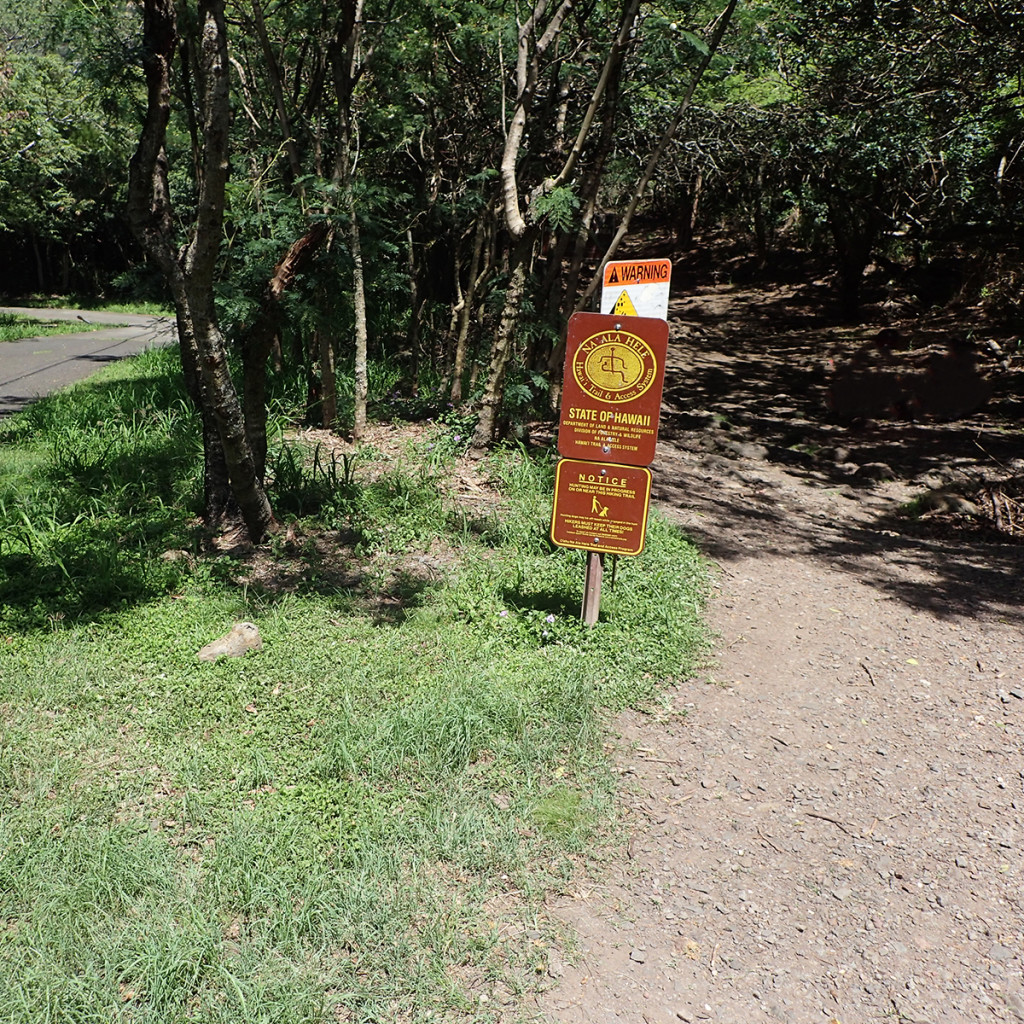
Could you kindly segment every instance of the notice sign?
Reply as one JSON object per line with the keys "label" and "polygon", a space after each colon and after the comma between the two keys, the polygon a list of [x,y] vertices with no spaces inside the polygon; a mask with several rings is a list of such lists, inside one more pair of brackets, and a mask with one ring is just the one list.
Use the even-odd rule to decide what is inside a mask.
{"label": "notice sign", "polygon": [[667,319],[671,272],[671,262],[667,259],[624,261],[609,262],[605,264],[600,312],[622,316],[635,316]]}
{"label": "notice sign", "polygon": [[559,546],[615,555],[638,555],[644,546],[651,487],[650,469],[632,466],[599,464],[563,458],[557,467],[550,539]]}
{"label": "notice sign", "polygon": [[621,317],[591,313],[576,313],[568,324],[558,449],[563,457],[645,466],[654,461],[668,341],[668,322],[655,318]]}

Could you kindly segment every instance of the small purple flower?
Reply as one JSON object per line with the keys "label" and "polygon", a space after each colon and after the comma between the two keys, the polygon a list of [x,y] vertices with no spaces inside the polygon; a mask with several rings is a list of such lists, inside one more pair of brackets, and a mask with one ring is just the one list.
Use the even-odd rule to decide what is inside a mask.
{"label": "small purple flower", "polygon": [[503,618],[508,617],[508,613],[509,614],[507,610],[501,610],[499,613],[499,617]]}
{"label": "small purple flower", "polygon": [[457,443],[461,441],[462,437],[460,434],[455,434],[454,437],[454,441]]}
{"label": "small purple flower", "polygon": [[550,615],[546,616],[545,621],[549,623],[554,623],[555,621],[555,616],[552,614],[548,614]]}

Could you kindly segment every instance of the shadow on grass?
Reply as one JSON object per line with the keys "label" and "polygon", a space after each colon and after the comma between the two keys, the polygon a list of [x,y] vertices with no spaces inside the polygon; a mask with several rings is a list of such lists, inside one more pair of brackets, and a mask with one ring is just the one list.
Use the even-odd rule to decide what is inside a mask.
{"label": "shadow on grass", "polygon": [[312,596],[329,599],[339,615],[363,615],[379,626],[399,626],[405,621],[413,608],[418,607],[425,593],[440,580],[440,574],[428,557],[415,555],[395,556],[373,560],[357,557],[354,550],[341,544],[342,534],[323,533],[315,537],[315,544],[302,551],[276,554],[265,548],[253,552],[241,560],[211,562],[209,569],[220,584],[247,593],[269,608],[293,597]]}
{"label": "shadow on grass", "polygon": [[[272,545],[230,553],[204,551],[209,539],[195,516],[198,482],[188,436],[184,443],[148,444],[130,459],[109,456],[87,465],[82,459],[73,473],[46,465],[35,485],[34,503],[13,507],[0,493],[0,515],[6,519],[0,551],[0,630],[29,631],[94,620],[182,589],[190,577],[212,591],[233,592],[272,606],[292,596],[328,597],[339,615],[366,615],[378,626],[400,626],[425,592],[444,576],[434,559],[417,554],[373,556],[356,553],[349,533],[318,532],[295,550],[278,550]],[[169,471],[180,459],[184,474]],[[192,489],[183,501],[182,487]]]}
{"label": "shadow on grass", "polygon": [[[552,590],[526,591],[520,588],[509,588],[499,591],[502,602],[510,609],[520,613],[552,614],[557,617],[578,618],[580,613],[579,597]],[[582,584],[582,567],[581,569],[581,586]]]}
{"label": "shadow on grass", "polygon": [[7,442],[0,469],[0,628],[29,630],[48,627],[59,621],[85,621],[168,592],[180,583],[183,565],[160,557],[170,549],[196,547],[195,513],[200,473],[197,428],[179,383],[175,353],[153,352],[141,357],[129,371],[130,377],[88,381],[34,403],[16,418],[5,422],[0,436]]}

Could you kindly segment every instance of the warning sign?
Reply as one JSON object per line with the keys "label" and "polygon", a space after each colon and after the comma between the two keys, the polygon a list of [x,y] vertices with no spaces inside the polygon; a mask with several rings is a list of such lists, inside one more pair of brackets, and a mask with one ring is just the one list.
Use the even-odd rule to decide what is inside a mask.
{"label": "warning sign", "polygon": [[552,542],[560,546],[617,555],[637,555],[644,549],[651,485],[651,473],[647,468],[564,459],[557,466],[551,529]]}
{"label": "warning sign", "polygon": [[639,316],[666,319],[671,276],[671,261],[667,259],[609,262],[604,269],[601,312],[625,316]]}
{"label": "warning sign", "polygon": [[669,331],[665,320],[578,312],[569,320],[558,448],[563,457],[640,466],[650,465],[655,455]]}
{"label": "warning sign", "polygon": [[628,292],[624,290],[619,297],[611,311],[613,315],[620,316],[638,316],[636,310],[629,296]]}

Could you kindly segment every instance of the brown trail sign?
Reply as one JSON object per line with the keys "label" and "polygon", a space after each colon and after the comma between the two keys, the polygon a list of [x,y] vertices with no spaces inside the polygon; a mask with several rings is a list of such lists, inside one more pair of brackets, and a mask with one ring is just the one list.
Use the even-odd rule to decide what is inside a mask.
{"label": "brown trail sign", "polygon": [[654,461],[668,341],[668,328],[666,320],[578,312],[569,320],[558,449],[564,457],[642,466]]}
{"label": "brown trail sign", "polygon": [[643,549],[645,537],[652,475],[647,468],[595,463],[564,458],[557,467],[551,529],[553,543],[561,546],[615,555],[638,555]]}
{"label": "brown trail sign", "polygon": [[[650,464],[655,456],[668,341],[668,327],[665,319],[624,315],[634,308],[630,295],[623,291],[612,314],[576,313],[568,324],[558,449],[563,458],[557,470],[550,536],[555,544],[589,552],[581,617],[586,624],[593,625],[599,617],[603,554],[638,555],[644,547],[651,486]],[[667,303],[668,261],[647,261],[659,265],[645,273],[642,262],[630,265],[629,277],[663,280]]]}

